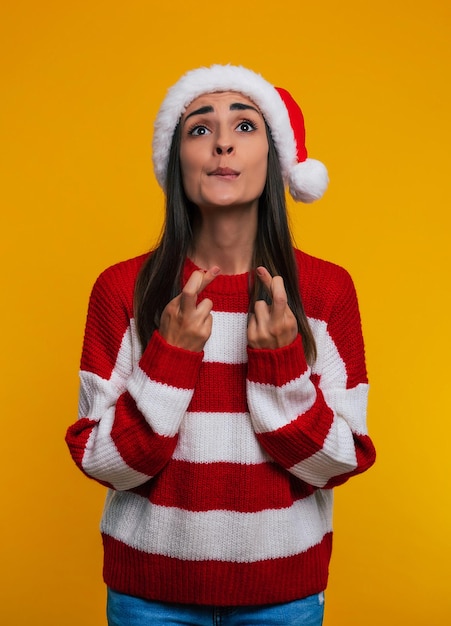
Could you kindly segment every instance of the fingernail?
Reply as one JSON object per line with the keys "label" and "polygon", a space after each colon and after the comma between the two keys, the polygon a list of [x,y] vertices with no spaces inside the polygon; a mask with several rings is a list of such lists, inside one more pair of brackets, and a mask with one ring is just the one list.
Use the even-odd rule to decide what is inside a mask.
{"label": "fingernail", "polygon": [[213,275],[216,276],[220,273],[221,270],[217,265],[210,270]]}

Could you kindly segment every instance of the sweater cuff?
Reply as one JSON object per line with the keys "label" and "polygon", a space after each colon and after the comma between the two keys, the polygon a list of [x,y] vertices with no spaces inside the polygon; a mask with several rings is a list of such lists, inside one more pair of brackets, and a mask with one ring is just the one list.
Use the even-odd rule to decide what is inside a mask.
{"label": "sweater cuff", "polygon": [[299,377],[307,371],[308,367],[303,348],[301,336],[298,334],[297,338],[290,344],[281,348],[273,349],[259,349],[248,347],[248,373],[247,377],[249,381],[264,384],[270,384],[279,387]]}
{"label": "sweater cuff", "polygon": [[173,346],[167,343],[157,330],[152,336],[139,362],[139,366],[151,380],[164,384],[183,389],[193,389],[196,383],[200,366],[203,360],[204,352],[194,352]]}

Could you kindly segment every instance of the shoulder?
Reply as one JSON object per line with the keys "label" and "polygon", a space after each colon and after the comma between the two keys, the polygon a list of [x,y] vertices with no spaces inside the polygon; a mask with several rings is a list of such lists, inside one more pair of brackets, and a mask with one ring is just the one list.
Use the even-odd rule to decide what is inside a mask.
{"label": "shoulder", "polygon": [[313,330],[317,344],[318,356],[317,367],[324,368],[327,361],[330,365],[331,345],[328,341],[324,342],[324,333],[327,328],[327,336],[332,341],[346,368],[346,383],[348,388],[368,382],[365,363],[365,354],[358,300],[353,281],[348,271],[342,267],[328,261],[321,260],[301,252],[296,251],[296,256],[298,260],[300,289],[306,314]]}
{"label": "shoulder", "polygon": [[119,280],[129,282],[134,282],[144,262],[148,258],[149,254],[148,253],[130,259],[119,262],[108,267],[101,272],[96,282],[105,283],[114,283]]}
{"label": "shoulder", "polygon": [[331,311],[338,306],[343,306],[345,302],[356,301],[355,287],[351,276],[346,269],[332,262],[315,257],[295,248],[295,255],[298,267],[300,289],[303,302],[307,315],[321,319],[327,318]]}
{"label": "shoulder", "polygon": [[137,277],[142,266],[150,254],[148,253],[126,260],[122,261],[110,266],[103,270],[96,280],[93,287],[90,300],[92,305],[92,301],[101,301],[105,304],[107,303],[111,306],[120,304],[128,310],[131,317],[134,290]]}

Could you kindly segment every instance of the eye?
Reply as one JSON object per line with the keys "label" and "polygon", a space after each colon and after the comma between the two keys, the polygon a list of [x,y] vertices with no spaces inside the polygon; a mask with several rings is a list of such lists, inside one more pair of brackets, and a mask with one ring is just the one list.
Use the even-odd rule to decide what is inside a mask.
{"label": "eye", "polygon": [[247,133],[256,130],[256,126],[254,123],[247,120],[243,120],[238,126],[237,129],[239,132],[243,132]]}
{"label": "eye", "polygon": [[210,132],[205,126],[201,125],[196,125],[188,131],[188,134],[192,136],[202,136],[210,133]]}

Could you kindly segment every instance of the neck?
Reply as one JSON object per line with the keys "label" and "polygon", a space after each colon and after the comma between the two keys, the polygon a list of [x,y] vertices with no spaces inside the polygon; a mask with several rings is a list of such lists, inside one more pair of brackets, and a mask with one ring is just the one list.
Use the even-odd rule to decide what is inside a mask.
{"label": "neck", "polygon": [[217,209],[208,215],[202,213],[195,230],[193,248],[190,252],[190,257],[194,263],[203,269],[207,269],[215,265],[220,266],[222,274],[241,274],[251,270],[257,227],[257,208],[249,210],[238,209],[233,211],[222,211]]}

